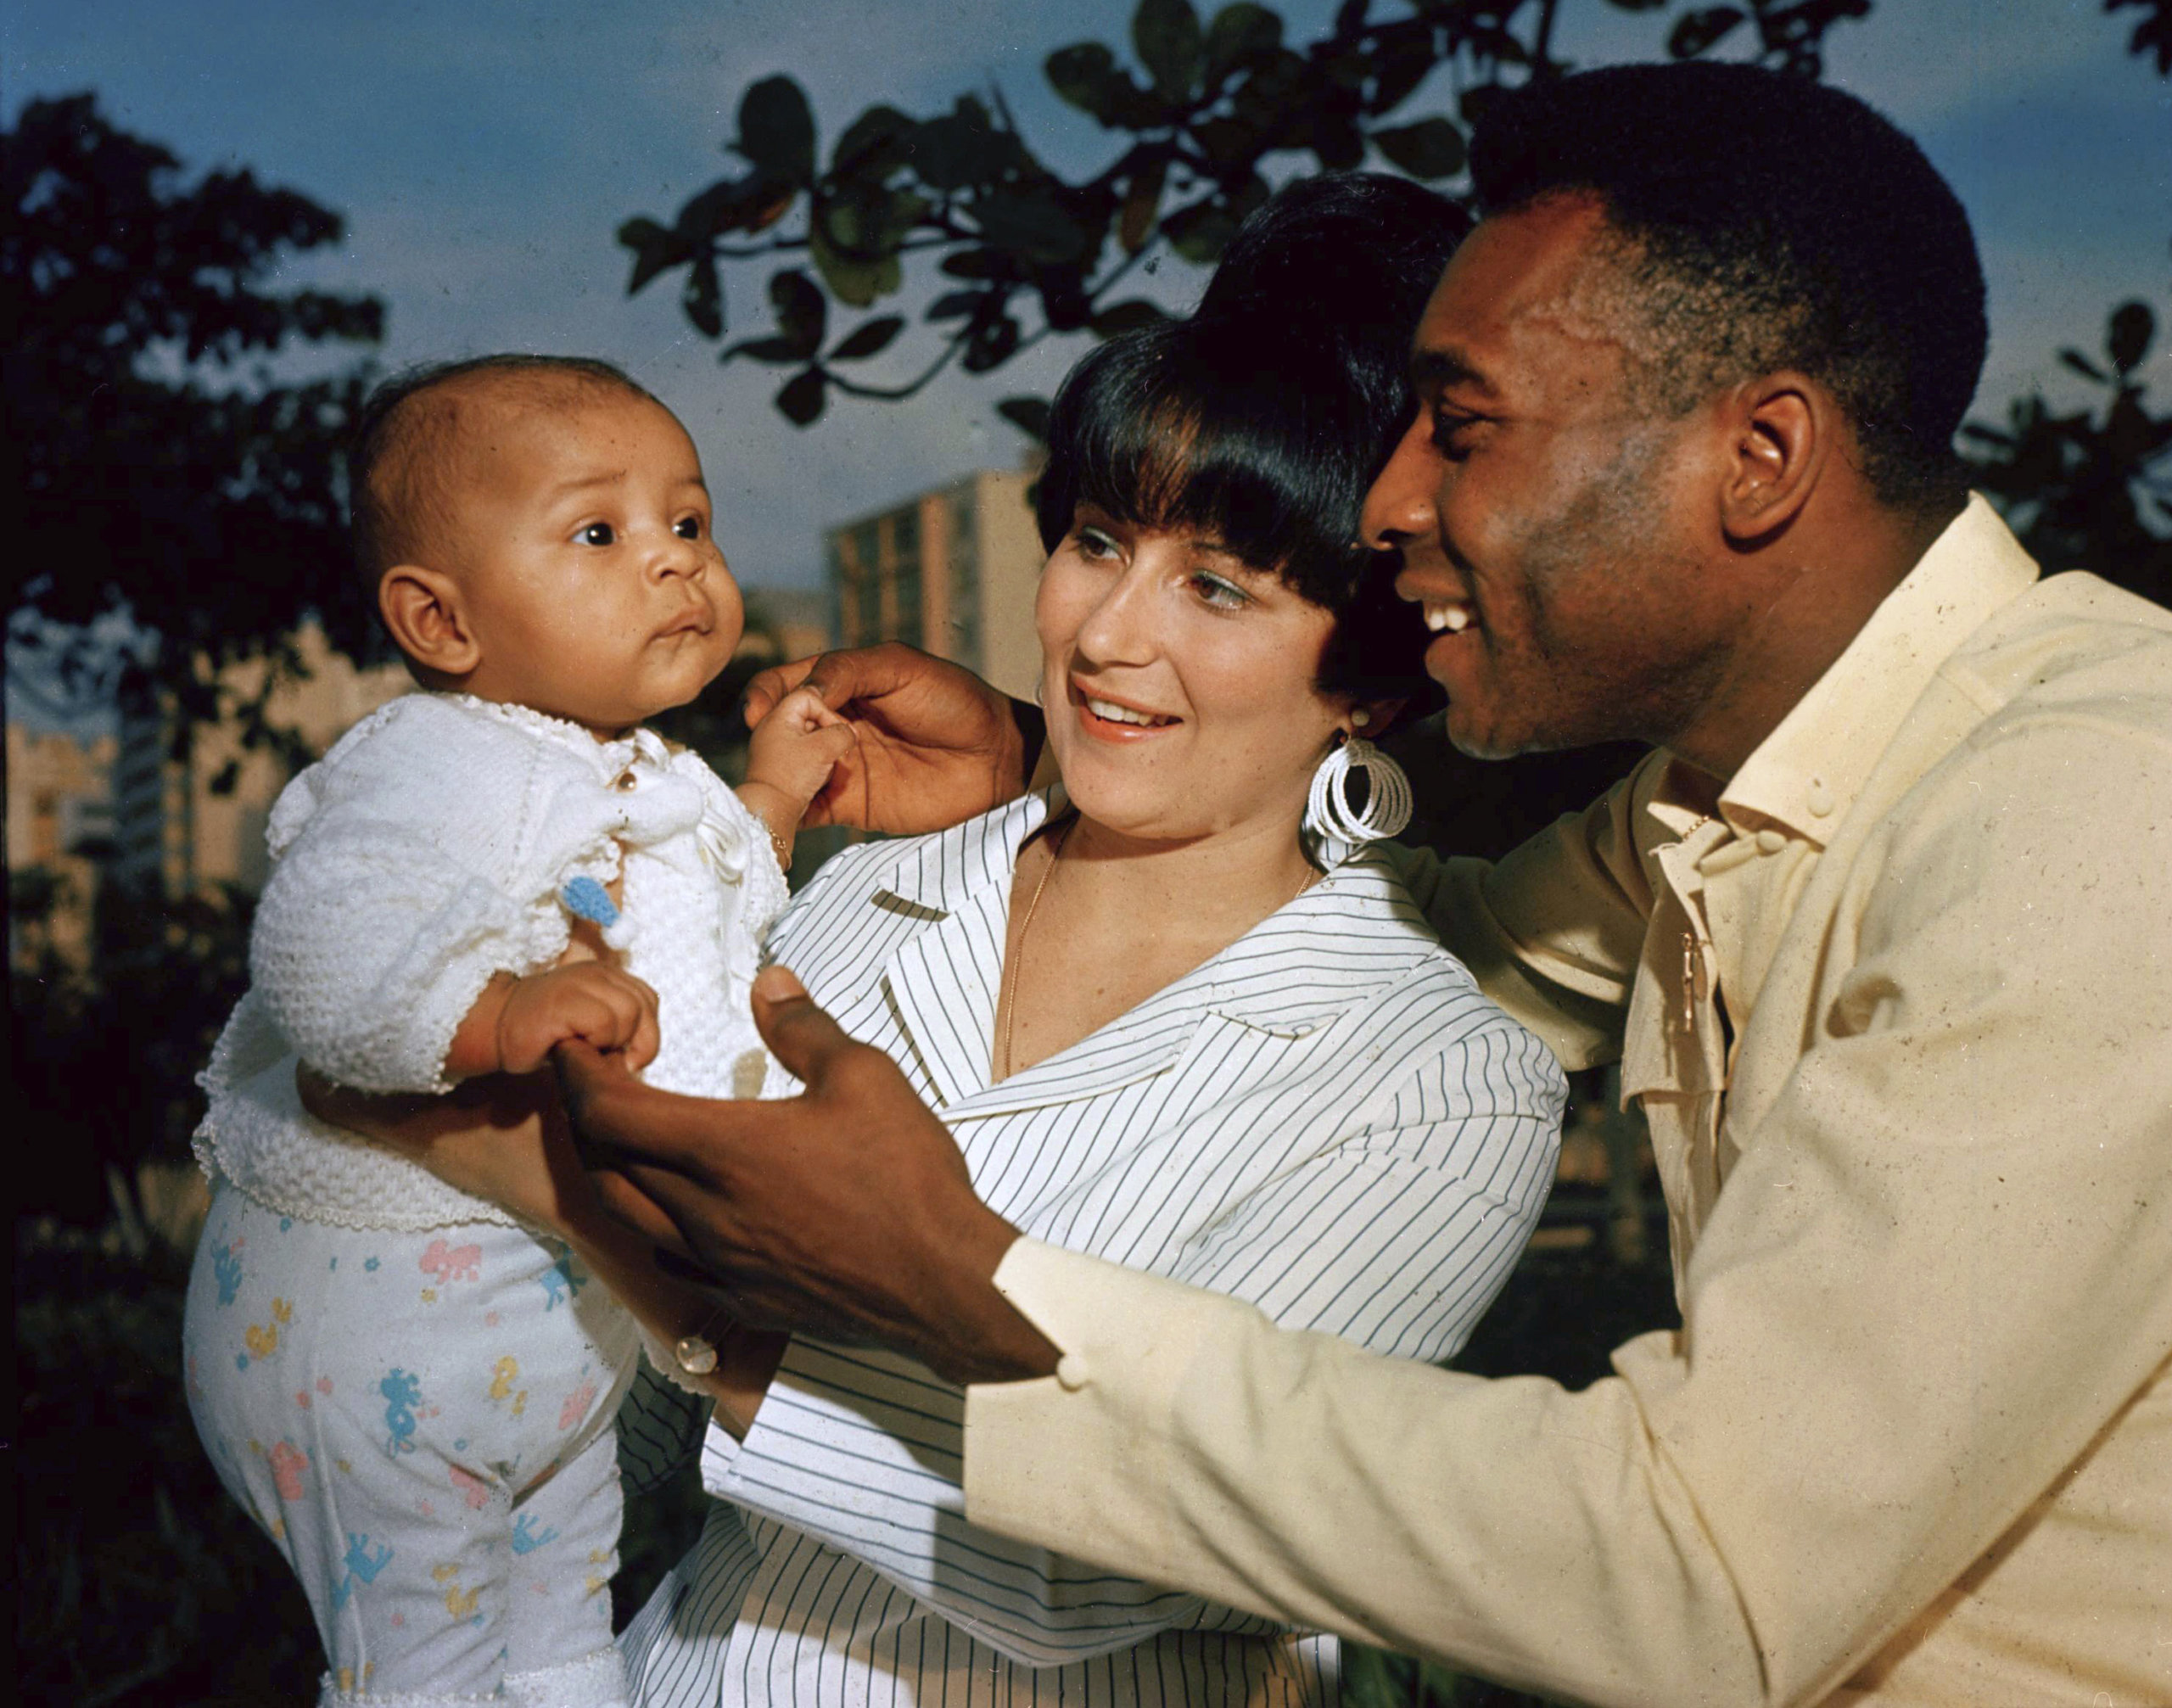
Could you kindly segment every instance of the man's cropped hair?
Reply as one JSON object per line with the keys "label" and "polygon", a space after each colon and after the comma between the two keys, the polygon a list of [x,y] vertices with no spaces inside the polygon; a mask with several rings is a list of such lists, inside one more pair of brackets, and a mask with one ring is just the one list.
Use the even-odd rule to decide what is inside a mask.
{"label": "man's cropped hair", "polygon": [[1626,245],[1625,263],[1647,333],[1631,345],[1663,404],[1684,410],[1720,386],[1762,372],[1796,368],[1828,387],[1851,418],[1873,490],[1894,507],[1928,509],[1956,502],[1963,484],[1951,441],[1974,393],[1987,344],[1984,281],[1973,237],[1960,203],[1913,141],[1857,98],[1810,80],[1739,64],[1693,62],[1611,67],[1531,84],[1497,101],[1473,137],[1470,171],[1482,212],[1497,215],[1559,193],[1593,193]]}

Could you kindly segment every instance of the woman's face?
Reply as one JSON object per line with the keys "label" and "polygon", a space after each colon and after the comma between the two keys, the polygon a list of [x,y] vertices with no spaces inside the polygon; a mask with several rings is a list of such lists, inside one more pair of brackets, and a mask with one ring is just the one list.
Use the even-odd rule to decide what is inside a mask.
{"label": "woman's face", "polygon": [[1335,619],[1272,574],[1252,568],[1213,540],[1188,532],[1142,528],[1083,505],[1043,572],[1036,607],[1050,741],[1072,800],[1085,815],[1109,829],[1151,840],[1187,839],[1285,823],[1294,838],[1313,772],[1349,709],[1318,692],[1314,681]]}

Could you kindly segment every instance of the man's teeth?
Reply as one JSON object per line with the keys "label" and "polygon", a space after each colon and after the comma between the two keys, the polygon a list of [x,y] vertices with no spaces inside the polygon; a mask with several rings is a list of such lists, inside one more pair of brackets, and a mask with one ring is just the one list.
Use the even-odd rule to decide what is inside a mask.
{"label": "man's teeth", "polygon": [[1104,720],[1136,725],[1149,726],[1167,723],[1173,720],[1086,696],[1084,702],[1089,709],[1096,716]]}
{"label": "man's teeth", "polygon": [[1469,608],[1461,603],[1428,600],[1423,605],[1424,619],[1428,630],[1434,632],[1459,633],[1469,625],[1471,617]]}

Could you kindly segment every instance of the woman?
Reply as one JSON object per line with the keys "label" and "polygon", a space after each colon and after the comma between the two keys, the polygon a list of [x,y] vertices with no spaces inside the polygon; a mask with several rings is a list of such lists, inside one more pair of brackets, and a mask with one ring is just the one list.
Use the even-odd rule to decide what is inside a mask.
{"label": "woman", "polygon": [[[1394,780],[1373,770],[1364,812],[1352,814],[1340,760],[1421,690],[1419,626],[1351,541],[1363,493],[1401,425],[1405,339],[1455,232],[1452,211],[1413,186],[1358,177],[1298,185],[1247,227],[1192,321],[1106,344],[1080,364],[1056,400],[1038,510],[1050,557],[1037,603],[1050,750],[1063,783],[944,833],[849,848],[825,867],[775,927],[770,949],[852,1035],[884,1049],[952,1128],[988,1203],[1027,1234],[1245,1296],[1279,1320],[1429,1360],[1453,1352],[1505,1277],[1549,1186],[1564,1087],[1545,1049],[1491,1005],[1434,940],[1385,861],[1352,846],[1387,819]],[[801,1340],[769,1371],[741,1359],[703,1459],[715,1507],[705,1535],[623,1639],[639,1700],[657,1704],[863,1700],[1230,1702],[1332,1697],[1336,1646],[1010,1543],[966,1525],[958,1487],[962,1395],[906,1360]],[[668,1341],[688,1323],[684,1306],[648,1311]]]}

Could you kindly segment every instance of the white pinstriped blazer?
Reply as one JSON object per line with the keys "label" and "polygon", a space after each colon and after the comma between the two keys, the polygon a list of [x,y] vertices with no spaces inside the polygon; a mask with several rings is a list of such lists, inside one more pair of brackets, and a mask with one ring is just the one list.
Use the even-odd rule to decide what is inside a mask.
{"label": "white pinstriped blazer", "polygon": [[[852,1035],[884,1049],[954,1132],[987,1201],[1034,1237],[1248,1299],[1284,1325],[1332,1332],[1380,1352],[1436,1361],[1455,1351],[1497,1290],[1537,1217],[1551,1182],[1565,1085],[1547,1048],[1488,1001],[1438,942],[1385,860],[1360,854],[1199,968],[1077,1044],[992,1087],[988,1075],[1016,854],[1051,809],[1038,794],[935,837],[855,846],[831,860],[777,923],[769,946]],[[961,1516],[962,1394],[905,1358],[804,1341],[794,1342],[743,1445],[712,1428],[703,1453],[704,1483],[720,1501],[700,1545],[663,1585],[624,1639],[641,1702],[654,1705],[889,1702],[926,1705],[1311,1702],[1336,1696],[1334,1641],[1290,1636],[1246,1616],[975,1530]]]}

